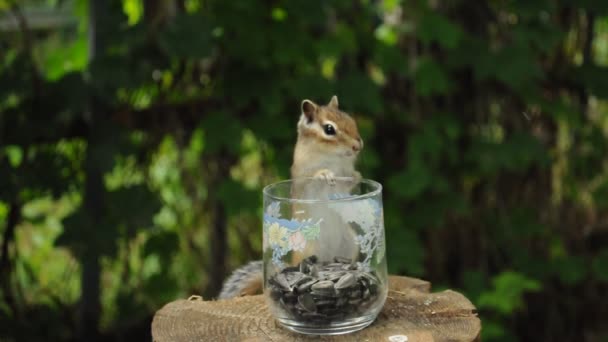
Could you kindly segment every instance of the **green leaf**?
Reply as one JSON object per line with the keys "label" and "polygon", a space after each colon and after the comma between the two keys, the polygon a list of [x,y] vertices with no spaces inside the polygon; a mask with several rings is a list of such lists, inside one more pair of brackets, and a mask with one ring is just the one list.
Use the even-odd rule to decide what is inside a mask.
{"label": "green leaf", "polygon": [[573,6],[571,7],[577,8],[586,9],[595,14],[599,17],[600,16],[604,16],[608,15],[608,2],[599,0],[563,0],[564,5]]}
{"label": "green leaf", "polygon": [[238,155],[240,146],[239,142],[242,140],[243,129],[241,123],[230,114],[223,112],[217,112],[213,113],[208,113],[202,123],[203,132],[206,138],[206,147],[203,152],[205,154],[212,154],[220,152],[223,149],[229,151],[235,155]]}
{"label": "green leaf", "polygon": [[608,181],[605,181],[596,188],[592,193],[594,202],[598,209],[603,210],[608,209]]}
{"label": "green leaf", "polygon": [[[78,256],[84,252],[91,229],[88,222],[87,217],[82,207],[63,219],[63,231],[55,241],[55,245],[58,246],[67,247],[71,249],[72,253]],[[98,243],[102,241],[98,241]]]}
{"label": "green leaf", "polygon": [[541,284],[536,280],[519,273],[512,271],[504,271],[492,279],[493,289],[484,293],[480,296],[477,304],[479,308],[493,310],[505,315],[510,315],[516,311],[524,308],[523,295],[528,292],[538,292],[541,288]]}
{"label": "green leaf", "polygon": [[414,85],[417,93],[422,96],[440,95],[445,94],[451,90],[452,86],[447,74],[441,66],[430,58],[426,57],[423,57],[418,60],[414,75]]}
{"label": "green leaf", "polygon": [[287,17],[287,13],[283,8],[277,7],[275,7],[272,9],[271,16],[273,19],[274,20],[280,22],[284,21]]}
{"label": "green leaf", "polygon": [[154,233],[149,237],[144,246],[143,250],[143,254],[146,255],[157,254],[160,258],[161,264],[167,265],[170,261],[172,256],[178,251],[179,247],[179,238],[176,232],[170,232],[165,231],[161,232]]}
{"label": "green leaf", "polygon": [[[387,244],[386,249],[389,272],[392,274],[406,274],[412,276],[420,276],[424,274],[424,262],[425,254],[422,243],[419,238],[413,230],[403,226],[397,227],[389,227],[387,229],[387,236],[391,237]],[[389,241],[400,241],[397,243],[392,243]]]}
{"label": "green leaf", "polygon": [[475,140],[467,154],[466,158],[476,165],[476,170],[484,175],[488,175],[495,174],[502,170],[514,172],[523,172],[533,165],[548,166],[550,161],[549,154],[545,148],[537,138],[527,133],[517,133],[500,143],[489,142],[484,139]]}
{"label": "green leaf", "polygon": [[94,249],[104,255],[113,256],[117,251],[116,240],[120,237],[131,238],[139,229],[153,227],[153,216],[160,208],[160,203],[156,195],[150,192],[145,185],[138,185],[104,193],[106,206],[102,208],[102,215],[98,217],[92,217],[86,209],[82,206],[63,220],[64,231],[56,241],[57,245],[70,247],[74,253],[78,255],[88,249]]}
{"label": "green leaf", "polygon": [[388,180],[388,185],[391,190],[402,199],[413,199],[417,197],[431,185],[432,179],[426,167],[418,163],[411,165],[404,171],[392,175]]}
{"label": "green leaf", "polygon": [[543,71],[538,63],[538,59],[527,46],[515,44],[511,46],[506,46],[497,52],[481,51],[478,55],[474,57],[474,70],[476,78],[479,80],[490,78],[495,78],[508,86],[514,91],[522,95],[527,91],[531,91],[543,77]]}
{"label": "green leaf", "polygon": [[375,35],[377,39],[385,44],[385,45],[390,46],[395,46],[398,40],[398,36],[395,28],[391,26],[383,24],[378,27],[375,32]]}
{"label": "green leaf", "polygon": [[107,193],[107,201],[109,206],[108,211],[108,219],[112,224],[117,225],[124,224],[132,229],[146,228],[153,226],[153,217],[160,209],[160,202],[157,195],[149,190],[147,186],[144,184],[122,188]]}
{"label": "green leaf", "polygon": [[[542,51],[548,53],[560,43],[564,36],[563,32],[560,31],[559,28],[548,25],[519,25],[513,29],[512,34],[515,40],[522,44],[530,44]],[[537,13],[533,14],[537,16]]]}
{"label": "green leaf", "polygon": [[[340,79],[338,85],[338,94],[340,98],[345,100],[340,100],[340,106],[352,112],[377,113],[382,110],[382,100],[380,96],[380,88],[366,75],[358,72],[354,72]],[[322,97],[326,98],[327,94]]]}
{"label": "green leaf", "polygon": [[569,257],[560,258],[553,261],[553,265],[557,274],[562,282],[567,285],[572,286],[579,284],[583,280],[587,273],[587,265],[585,261],[582,257],[576,256],[567,256]]}
{"label": "green leaf", "polygon": [[487,282],[487,276],[483,273],[479,271],[473,270],[468,270],[463,273],[462,278],[464,288],[469,298],[477,298],[481,295],[488,285]]}
{"label": "green leaf", "polygon": [[417,30],[418,36],[423,43],[428,44],[435,42],[448,49],[454,48],[457,46],[464,34],[461,28],[442,15],[434,12],[425,12],[420,19]]}
{"label": "green leaf", "polygon": [[242,184],[231,179],[229,179],[222,182],[217,192],[218,196],[226,208],[228,215],[235,215],[239,213],[246,212],[254,213],[256,209],[260,207],[261,201],[261,191],[248,189]]}
{"label": "green leaf", "polygon": [[10,164],[13,168],[17,168],[21,163],[23,159],[23,153],[22,149],[18,146],[14,145],[9,145],[4,148],[5,155],[6,155],[8,159]]}
{"label": "green leaf", "polygon": [[502,322],[491,320],[484,320],[483,328],[481,332],[482,332],[482,339],[485,341],[491,341],[498,340],[506,335],[505,327]]}
{"label": "green leaf", "polygon": [[608,283],[608,248],[603,248],[594,258],[592,264],[592,270],[595,277],[599,280],[605,283]]}
{"label": "green leaf", "polygon": [[379,44],[373,51],[374,55],[373,58],[375,62],[382,70],[385,73],[395,72],[400,76],[404,76],[408,75],[409,71],[408,64],[405,59],[404,53],[397,47],[387,46],[383,44]]}
{"label": "green leaf", "polygon": [[143,2],[136,0],[123,0],[123,10],[127,16],[129,24],[133,25],[139,22],[140,19],[143,14]]}
{"label": "green leaf", "polygon": [[579,81],[581,85],[587,87],[593,95],[603,99],[608,99],[608,66],[602,66],[587,64],[572,71],[572,77]]}
{"label": "green leaf", "polygon": [[198,15],[182,14],[172,20],[167,28],[162,34],[160,38],[160,43],[167,55],[182,58],[189,58],[198,59],[207,57],[211,54],[212,40],[212,29],[207,18]]}
{"label": "green leaf", "polygon": [[48,80],[57,80],[67,73],[83,71],[87,65],[88,61],[88,42],[84,35],[73,42],[59,49],[55,47],[51,49],[46,55],[44,66],[45,75]]}

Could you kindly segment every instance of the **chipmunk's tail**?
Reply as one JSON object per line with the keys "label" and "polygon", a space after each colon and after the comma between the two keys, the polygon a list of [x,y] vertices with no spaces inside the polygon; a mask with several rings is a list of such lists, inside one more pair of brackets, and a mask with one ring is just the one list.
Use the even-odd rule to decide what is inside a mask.
{"label": "chipmunk's tail", "polygon": [[262,293],[263,287],[263,270],[262,261],[254,261],[237,269],[227,279],[224,283],[218,299],[227,299],[235,297],[258,294]]}

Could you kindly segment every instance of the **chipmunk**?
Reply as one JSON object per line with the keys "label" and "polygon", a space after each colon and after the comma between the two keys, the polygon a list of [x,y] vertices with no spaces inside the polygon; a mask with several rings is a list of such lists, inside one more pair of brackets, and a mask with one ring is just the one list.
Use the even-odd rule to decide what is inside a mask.
{"label": "chipmunk", "polygon": [[[307,99],[301,102],[301,114],[297,127],[298,134],[293,156],[293,163],[291,169],[291,179],[298,179],[310,177],[325,180],[329,186],[335,186],[337,177],[352,177],[355,185],[361,178],[361,174],[355,170],[355,163],[358,155],[364,146],[355,120],[348,114],[338,109],[338,97],[334,95],[326,106],[318,105]],[[262,261],[254,261],[236,270],[224,283],[218,299],[224,299],[241,296],[261,293],[263,286],[263,266]],[[335,245],[324,245],[321,251],[334,252],[342,246],[350,246],[348,250],[343,250],[344,254],[353,254],[353,243],[347,243],[331,237],[331,230],[324,229],[321,233],[320,241],[329,241]],[[292,192],[298,198],[311,198],[301,192],[311,190],[294,184]]]}

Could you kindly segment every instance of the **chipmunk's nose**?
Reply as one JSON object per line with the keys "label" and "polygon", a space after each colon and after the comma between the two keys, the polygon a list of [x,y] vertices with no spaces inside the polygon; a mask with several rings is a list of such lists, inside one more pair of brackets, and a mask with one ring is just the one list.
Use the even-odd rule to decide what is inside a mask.
{"label": "chipmunk's nose", "polygon": [[359,137],[356,142],[352,147],[352,148],[354,152],[358,152],[362,150],[363,146],[363,140]]}

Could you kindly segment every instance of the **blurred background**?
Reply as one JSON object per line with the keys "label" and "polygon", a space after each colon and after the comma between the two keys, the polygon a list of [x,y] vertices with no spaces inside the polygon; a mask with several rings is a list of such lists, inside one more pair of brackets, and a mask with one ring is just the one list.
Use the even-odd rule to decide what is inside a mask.
{"label": "blurred background", "polygon": [[436,290],[448,288],[463,292],[479,309],[485,341],[608,341],[608,39],[608,1],[602,0],[338,0],[334,1],[108,0],[0,0],[0,340],[150,340],[150,322],[155,311],[171,300],[201,293],[207,300],[216,296],[224,278],[236,267],[261,256],[261,188],[268,183],[288,177],[302,98],[325,104],[336,93],[342,108],[357,117],[365,145],[358,166],[364,176],[383,182],[389,272],[430,280]]}

